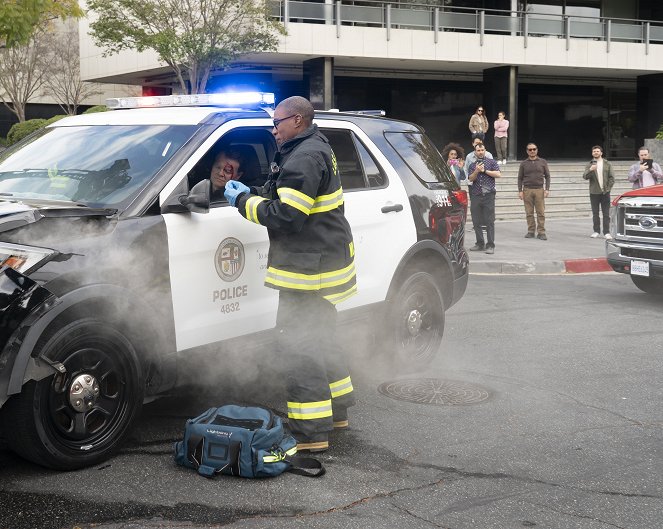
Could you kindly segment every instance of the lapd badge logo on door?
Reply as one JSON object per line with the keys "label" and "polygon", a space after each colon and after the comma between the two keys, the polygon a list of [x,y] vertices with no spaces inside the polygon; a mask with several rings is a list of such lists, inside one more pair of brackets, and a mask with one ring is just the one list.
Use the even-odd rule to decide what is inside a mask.
{"label": "lapd badge logo on door", "polygon": [[215,264],[217,273],[222,280],[229,282],[236,280],[241,274],[243,270],[245,262],[245,254],[243,246],[240,241],[234,238],[227,238],[222,241],[217,250],[215,256]]}

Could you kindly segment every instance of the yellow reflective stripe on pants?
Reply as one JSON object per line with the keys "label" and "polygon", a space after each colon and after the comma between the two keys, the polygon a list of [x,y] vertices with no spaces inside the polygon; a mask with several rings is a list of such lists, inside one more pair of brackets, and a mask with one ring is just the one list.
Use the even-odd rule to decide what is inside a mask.
{"label": "yellow reflective stripe on pants", "polygon": [[307,420],[331,417],[332,415],[332,403],[330,398],[329,400],[314,402],[303,403],[293,402],[287,402],[288,410],[288,417],[292,419]]}
{"label": "yellow reflective stripe on pants", "polygon": [[245,213],[246,219],[257,224],[260,224],[257,212],[258,206],[261,202],[266,200],[265,198],[256,196],[252,196],[247,199],[245,206]]}
{"label": "yellow reflective stripe on pants", "polygon": [[332,398],[336,398],[349,393],[353,391],[353,388],[350,375],[345,378],[338,381],[333,382],[329,384],[331,392]]}
{"label": "yellow reflective stripe on pants", "polygon": [[305,274],[286,271],[270,266],[267,271],[265,282],[277,286],[281,286],[294,289],[316,291],[325,288],[329,288],[341,285],[350,281],[356,274],[354,262],[342,269],[334,271],[316,274]]}
{"label": "yellow reflective stripe on pants", "polygon": [[355,284],[347,290],[343,292],[333,294],[323,295],[322,297],[334,305],[339,303],[348,299],[353,295],[357,293],[357,285]]}

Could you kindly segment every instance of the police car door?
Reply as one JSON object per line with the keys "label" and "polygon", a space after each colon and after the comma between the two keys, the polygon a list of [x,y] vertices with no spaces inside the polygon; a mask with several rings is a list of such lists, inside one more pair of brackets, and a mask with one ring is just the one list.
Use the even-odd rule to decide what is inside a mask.
{"label": "police car door", "polygon": [[[168,232],[170,276],[177,346],[178,351],[271,328],[275,325],[278,296],[276,291],[263,286],[269,244],[266,228],[245,220],[236,209],[224,201],[211,207],[208,213],[169,213],[163,215]],[[161,204],[218,140],[237,128],[237,122],[231,121],[220,127],[181,169],[160,195]],[[241,120],[241,133],[251,127],[265,134],[269,119]]]}
{"label": "police car door", "polygon": [[386,298],[388,289],[398,264],[409,248],[416,243],[416,236],[410,204],[406,191],[398,175],[381,152],[363,131],[353,123],[345,121],[318,119],[317,123],[321,131],[329,140],[336,157],[343,186],[346,216],[351,226],[355,245],[355,261],[357,272],[358,295],[339,305],[340,310],[382,301]]}

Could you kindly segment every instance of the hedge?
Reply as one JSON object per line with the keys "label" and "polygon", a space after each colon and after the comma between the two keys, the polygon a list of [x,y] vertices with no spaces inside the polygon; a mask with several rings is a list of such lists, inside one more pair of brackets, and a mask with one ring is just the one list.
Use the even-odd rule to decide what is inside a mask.
{"label": "hedge", "polygon": [[7,135],[7,144],[10,145],[16,143],[35,131],[45,126],[48,121],[44,119],[32,119],[14,124],[10,129]]}

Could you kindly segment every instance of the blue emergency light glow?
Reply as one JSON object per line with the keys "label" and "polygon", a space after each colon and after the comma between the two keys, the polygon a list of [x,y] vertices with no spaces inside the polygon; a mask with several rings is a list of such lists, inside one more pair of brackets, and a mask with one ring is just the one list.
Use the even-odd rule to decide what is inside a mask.
{"label": "blue emergency light glow", "polygon": [[227,108],[255,109],[274,108],[275,98],[273,93],[263,92],[223,92],[225,93],[157,96],[116,98],[106,99],[106,106],[111,109],[146,108],[185,106],[215,106]]}

